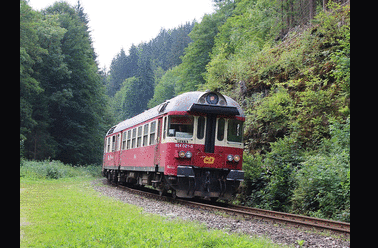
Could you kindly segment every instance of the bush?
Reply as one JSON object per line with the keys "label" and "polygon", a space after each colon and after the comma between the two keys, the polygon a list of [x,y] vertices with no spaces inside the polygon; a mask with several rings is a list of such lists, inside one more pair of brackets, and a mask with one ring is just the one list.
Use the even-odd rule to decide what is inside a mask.
{"label": "bush", "polygon": [[266,208],[278,211],[289,211],[291,207],[290,200],[296,185],[294,171],[303,160],[300,154],[300,146],[297,141],[297,138],[292,136],[286,136],[271,144],[272,151],[267,154],[266,164],[272,173],[269,179],[269,182],[265,190],[265,201],[263,202],[264,208]]}
{"label": "bush", "polygon": [[290,200],[296,185],[294,172],[303,160],[300,149],[300,145],[294,134],[290,136],[286,136],[271,144],[272,151],[266,154],[265,159],[263,159],[262,155],[243,155],[243,170],[245,170],[245,183],[247,186],[246,194],[249,195],[246,200],[246,205],[279,211],[289,211],[291,208],[291,204]]}
{"label": "bush", "polygon": [[317,154],[307,156],[296,176],[296,180],[299,186],[294,190],[294,194],[292,198],[293,206],[293,211],[301,213],[308,214],[315,217],[325,218],[329,218],[342,221],[350,221],[350,157],[349,152],[350,148],[349,139],[349,127],[350,129],[349,118],[345,124],[341,124],[335,121],[330,125],[331,139],[324,139]]}
{"label": "bush", "polygon": [[263,157],[259,154],[252,155],[244,152],[243,157],[243,169],[245,173],[244,181],[242,185],[242,194],[238,195],[237,200],[239,204],[241,203],[250,206],[256,206],[263,201],[263,195],[261,193],[268,183],[269,171],[263,163],[262,159]]}
{"label": "bush", "polygon": [[33,179],[56,179],[69,177],[86,176],[94,176],[92,177],[100,176],[101,170],[101,166],[96,166],[92,165],[86,166],[75,166],[63,164],[62,162],[54,160],[50,161],[49,160],[39,161],[33,161],[23,160],[20,166],[20,177],[23,177]]}

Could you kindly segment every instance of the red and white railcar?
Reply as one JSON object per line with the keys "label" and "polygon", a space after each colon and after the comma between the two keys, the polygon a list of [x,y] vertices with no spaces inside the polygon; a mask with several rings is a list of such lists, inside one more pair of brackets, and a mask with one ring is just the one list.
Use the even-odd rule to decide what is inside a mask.
{"label": "red and white railcar", "polygon": [[123,184],[129,183],[141,185],[150,185],[156,188],[163,194],[168,191],[172,191],[173,196],[191,198],[195,196],[214,199],[229,199],[239,186],[244,177],[242,169],[243,153],[243,123],[245,119],[244,113],[237,102],[232,99],[217,92],[196,92],[185,93],[171,99],[132,118],[126,120],[112,127],[107,133],[105,139],[102,173],[109,180]]}

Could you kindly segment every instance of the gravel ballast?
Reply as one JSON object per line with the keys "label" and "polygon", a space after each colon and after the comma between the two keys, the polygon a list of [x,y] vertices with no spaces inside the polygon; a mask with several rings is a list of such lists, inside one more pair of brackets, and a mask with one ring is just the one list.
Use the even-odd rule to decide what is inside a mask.
{"label": "gravel ballast", "polygon": [[157,200],[134,194],[124,191],[114,186],[105,185],[106,179],[94,180],[92,184],[95,190],[107,196],[115,198],[126,203],[142,207],[144,212],[155,214],[171,218],[179,218],[183,220],[193,221],[197,221],[204,224],[211,229],[219,229],[228,233],[237,232],[247,234],[251,236],[263,236],[270,239],[276,243],[291,245],[299,248],[298,241],[303,241],[302,247],[333,247],[335,248],[350,247],[350,242],[348,241],[314,233],[301,231],[295,228],[282,227],[259,220],[243,220],[239,218],[226,217],[220,213],[212,213],[208,211]]}

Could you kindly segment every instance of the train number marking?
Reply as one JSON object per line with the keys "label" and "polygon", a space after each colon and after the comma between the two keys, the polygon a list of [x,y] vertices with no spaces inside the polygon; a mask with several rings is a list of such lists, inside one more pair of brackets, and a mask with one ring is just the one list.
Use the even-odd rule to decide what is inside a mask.
{"label": "train number marking", "polygon": [[175,147],[182,148],[193,148],[193,145],[191,144],[180,143],[176,143],[175,146]]}

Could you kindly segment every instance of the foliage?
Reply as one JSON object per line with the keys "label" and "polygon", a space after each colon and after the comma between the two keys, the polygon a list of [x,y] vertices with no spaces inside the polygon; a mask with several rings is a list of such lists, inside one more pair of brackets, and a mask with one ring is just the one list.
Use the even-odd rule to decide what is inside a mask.
{"label": "foliage", "polygon": [[139,110],[139,106],[137,105],[135,100],[129,100],[138,98],[137,92],[134,89],[136,88],[140,81],[137,77],[132,77],[126,79],[123,83],[121,88],[115,95],[111,100],[111,105],[114,112],[115,121],[120,122],[126,119],[131,116],[135,115]]}
{"label": "foliage", "polygon": [[108,106],[105,91],[97,64],[88,27],[87,17],[79,3],[73,7],[64,2],[58,2],[40,12],[32,10],[26,1],[20,0],[20,144],[22,143],[22,154],[27,159],[33,159],[42,160],[49,157],[69,163],[91,164],[100,162],[101,158],[103,134],[112,120]]}
{"label": "foliage", "polygon": [[330,125],[331,139],[324,139],[319,147],[318,153],[306,156],[306,160],[302,162],[301,167],[296,174],[296,180],[299,186],[295,189],[292,201],[293,201],[293,210],[302,213],[306,213],[313,216],[323,218],[330,218],[342,221],[350,221],[350,140],[350,127],[349,118],[345,124],[341,124],[335,121]]}
{"label": "foliage", "polygon": [[97,177],[101,176],[101,166],[89,165],[85,166],[77,165],[73,166],[69,164],[63,164],[62,162],[55,160],[34,161],[30,161],[24,160],[20,165],[20,178],[24,178],[29,180],[50,179],[54,179],[74,177],[82,176],[91,177]]}
{"label": "foliage", "polygon": [[245,183],[247,187],[246,193],[251,195],[245,199],[247,205],[280,211],[290,211],[290,202],[293,191],[296,187],[296,182],[294,173],[293,173],[303,160],[300,149],[300,144],[295,136],[286,136],[271,144],[271,151],[264,157],[258,154],[254,156],[249,155],[243,164],[243,168],[246,172],[245,176],[247,179]]}
{"label": "foliage", "polygon": [[182,72],[182,76],[177,81],[177,95],[184,92],[196,90],[201,85],[205,83],[204,73],[206,72],[206,66],[210,61],[210,53],[214,45],[214,40],[219,31],[219,27],[224,23],[234,7],[234,3],[231,1],[227,1],[216,13],[205,15],[200,23],[196,23],[192,31],[189,35],[193,41],[185,50],[185,55],[182,59],[182,64],[179,65],[180,71]]}
{"label": "foliage", "polygon": [[[219,29],[211,55],[211,59],[207,66],[206,82],[200,89],[207,88],[220,91],[237,100],[245,110],[246,118],[244,138],[245,146],[243,169],[246,173],[242,193],[237,197],[238,202],[252,206],[311,215],[326,218],[349,221],[349,159],[348,150],[343,150],[344,145],[340,145],[338,153],[332,151],[328,146],[334,142],[336,130],[342,130],[341,126],[349,124],[350,86],[350,29],[349,4],[343,7],[330,1],[327,12],[320,12],[312,21],[312,25],[292,28],[283,39],[280,33],[277,37],[279,29],[269,29],[269,25],[264,26],[264,22],[274,22],[276,13],[280,12],[273,1],[238,1],[232,16]],[[265,16],[264,21],[258,22],[251,26],[261,16]],[[344,135],[344,142],[349,141],[349,136]],[[255,16],[248,16],[253,12]]]}
{"label": "foliage", "polygon": [[[170,78],[168,75],[162,79],[163,75],[172,68],[181,63],[181,56],[183,55],[184,49],[192,41],[188,35],[194,25],[194,23],[187,23],[171,30],[161,29],[160,33],[155,38],[148,42],[139,44],[138,46],[132,45],[127,56],[122,48],[120,52],[112,61],[108,75],[106,77],[105,82],[107,89],[107,93],[110,97],[111,106],[116,121],[120,121],[134,116],[146,110],[147,106],[151,107],[162,102],[157,102],[162,98],[162,88],[169,85],[169,90],[163,94],[171,98],[175,93],[173,90],[173,81],[165,82],[166,79]],[[152,102],[148,105],[149,100]],[[160,82],[162,84],[157,87]]]}
{"label": "foliage", "polygon": [[210,56],[211,60],[207,66],[206,81],[206,88],[214,89],[221,88],[227,89],[227,84],[233,81],[234,73],[234,67],[238,72],[238,76],[246,70],[248,70],[245,59],[251,57],[263,47],[266,41],[277,35],[281,25],[276,25],[277,21],[277,5],[275,1],[269,0],[246,0],[237,2],[232,14],[219,29],[219,33],[215,38],[215,43]]}
{"label": "foliage", "polygon": [[173,98],[176,94],[177,87],[176,84],[178,80],[179,77],[180,79],[180,70],[178,66],[176,66],[166,72],[165,73],[157,82],[157,84],[154,90],[154,94],[153,98],[149,101],[148,105],[149,109],[165,101],[166,100]]}
{"label": "foliage", "polygon": [[102,195],[95,191],[91,185],[90,178],[78,178],[72,179],[44,180],[29,182],[21,180],[20,207],[21,222],[29,224],[20,226],[22,236],[20,240],[20,247],[86,247],[90,246],[99,247],[282,247],[282,245],[273,244],[270,240],[263,238],[251,238],[246,235],[234,234],[227,234],[219,230],[210,230],[203,224],[175,219],[171,220],[167,217],[145,213],[143,209]]}

